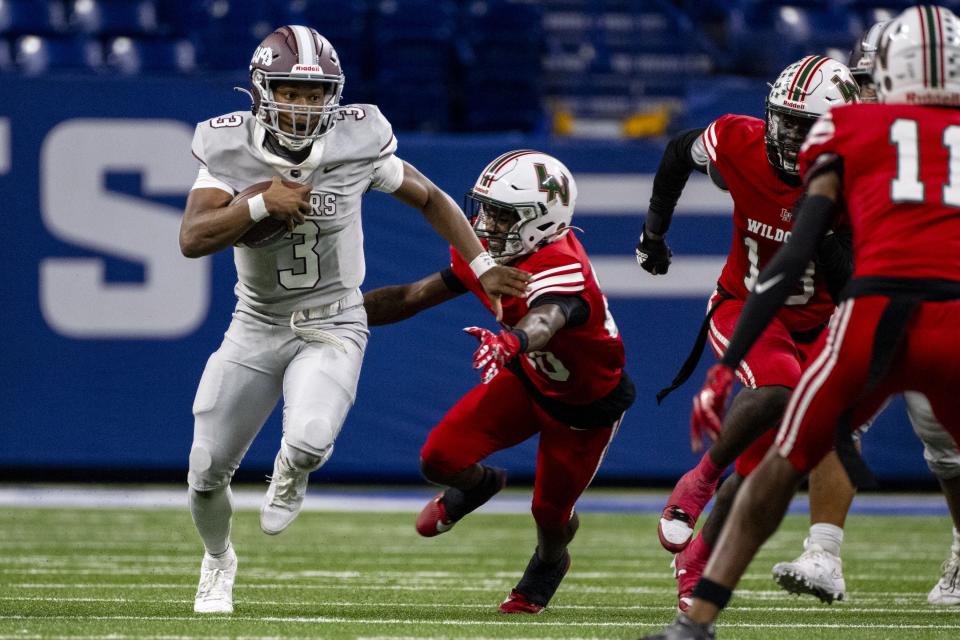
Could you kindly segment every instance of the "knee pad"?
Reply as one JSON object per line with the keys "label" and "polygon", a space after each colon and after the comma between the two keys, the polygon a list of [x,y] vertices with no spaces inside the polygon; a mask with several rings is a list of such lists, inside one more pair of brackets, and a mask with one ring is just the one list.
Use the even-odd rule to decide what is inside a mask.
{"label": "knee pad", "polygon": [[195,443],[192,448],[189,457],[188,485],[197,492],[207,492],[228,486],[237,467],[216,460],[206,445]]}

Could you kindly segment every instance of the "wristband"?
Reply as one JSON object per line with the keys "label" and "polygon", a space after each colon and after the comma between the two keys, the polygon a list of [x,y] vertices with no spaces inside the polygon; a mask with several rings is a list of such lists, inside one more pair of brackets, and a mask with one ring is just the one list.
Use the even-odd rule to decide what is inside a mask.
{"label": "wristband", "polygon": [[518,339],[519,344],[518,353],[525,353],[529,345],[529,339],[528,335],[524,330],[516,328],[512,328],[507,331]]}
{"label": "wristband", "polygon": [[483,251],[474,258],[468,265],[478,279],[489,270],[498,264],[487,251]]}
{"label": "wristband", "polygon": [[259,194],[247,200],[250,218],[255,222],[258,222],[270,216],[265,204],[263,194]]}

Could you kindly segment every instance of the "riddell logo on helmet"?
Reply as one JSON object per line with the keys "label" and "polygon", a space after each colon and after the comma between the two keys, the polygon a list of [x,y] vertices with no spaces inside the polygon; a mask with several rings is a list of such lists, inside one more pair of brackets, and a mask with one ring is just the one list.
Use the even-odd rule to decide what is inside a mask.
{"label": "riddell logo on helmet", "polygon": [[291,71],[294,73],[300,72],[301,73],[322,73],[323,69],[318,65],[308,65],[298,64],[294,65]]}
{"label": "riddell logo on helmet", "polygon": [[784,106],[800,110],[805,110],[805,105],[802,103],[795,102],[788,100],[784,100]]}

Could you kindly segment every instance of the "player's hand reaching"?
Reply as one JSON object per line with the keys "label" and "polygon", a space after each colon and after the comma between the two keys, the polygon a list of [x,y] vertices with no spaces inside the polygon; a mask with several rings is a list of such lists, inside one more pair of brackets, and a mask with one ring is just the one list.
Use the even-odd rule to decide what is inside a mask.
{"label": "player's hand reaching", "polygon": [[293,188],[285,186],[280,177],[274,176],[270,187],[263,194],[264,203],[270,216],[286,223],[289,231],[305,221],[305,215],[310,212],[309,196],[311,189],[311,185],[303,185]]}
{"label": "player's hand reaching", "polygon": [[654,237],[645,230],[641,235],[635,250],[637,262],[644,270],[654,275],[666,274],[671,263],[672,253],[663,236]]}
{"label": "player's hand reaching", "polygon": [[527,272],[511,267],[498,265],[488,269],[480,276],[479,280],[490,300],[498,323],[502,320],[502,306],[500,296],[505,295],[520,297],[525,297],[527,293],[526,288],[531,275]]}
{"label": "player's hand reaching", "polygon": [[482,384],[488,384],[501,371],[505,364],[518,354],[521,348],[520,339],[510,331],[504,330],[497,334],[483,328],[473,326],[464,328],[465,332],[480,340],[480,345],[473,355],[473,368],[480,370]]}
{"label": "player's hand reaching", "polygon": [[701,390],[694,398],[691,419],[691,448],[696,453],[702,449],[704,434],[713,441],[719,437],[727,400],[732,390],[734,379],[734,371],[722,364],[716,364],[708,370],[706,380]]}

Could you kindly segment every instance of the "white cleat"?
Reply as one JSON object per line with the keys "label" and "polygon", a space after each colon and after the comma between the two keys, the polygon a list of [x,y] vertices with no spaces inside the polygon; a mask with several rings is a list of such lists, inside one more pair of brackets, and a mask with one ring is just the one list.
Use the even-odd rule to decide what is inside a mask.
{"label": "white cleat", "polygon": [[960,605],[960,557],[955,553],[951,553],[951,557],[943,563],[941,575],[938,582],[929,593],[927,597],[928,603],[932,605]]}
{"label": "white cleat", "polygon": [[297,469],[290,464],[280,450],[275,460],[272,477],[260,511],[260,526],[262,531],[269,535],[276,535],[285,530],[297,516],[301,508],[307,488],[309,472]]}
{"label": "white cleat", "polygon": [[772,570],[774,579],[781,588],[792,594],[810,594],[827,604],[845,599],[845,581],[842,574],[842,563],[840,557],[826,551],[820,545],[804,540],[805,551],[795,561],[777,563]]}
{"label": "white cleat", "polygon": [[194,612],[199,613],[210,613],[231,614],[234,610],[233,606],[232,591],[237,569],[237,557],[231,544],[223,558],[215,558],[205,553],[202,564],[199,584],[195,599]]}

